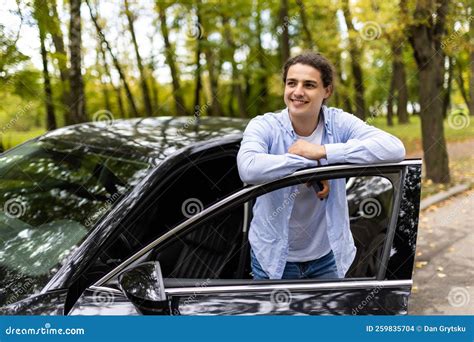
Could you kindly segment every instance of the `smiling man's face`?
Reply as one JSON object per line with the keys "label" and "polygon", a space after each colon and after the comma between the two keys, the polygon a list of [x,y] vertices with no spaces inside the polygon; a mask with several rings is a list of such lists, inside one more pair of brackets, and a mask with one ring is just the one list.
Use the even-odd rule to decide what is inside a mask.
{"label": "smiling man's face", "polygon": [[286,105],[292,118],[301,118],[316,115],[320,109],[324,99],[328,98],[331,94],[331,90],[330,87],[324,87],[321,78],[321,72],[309,65],[299,64],[292,65],[288,70],[285,86],[284,99]]}

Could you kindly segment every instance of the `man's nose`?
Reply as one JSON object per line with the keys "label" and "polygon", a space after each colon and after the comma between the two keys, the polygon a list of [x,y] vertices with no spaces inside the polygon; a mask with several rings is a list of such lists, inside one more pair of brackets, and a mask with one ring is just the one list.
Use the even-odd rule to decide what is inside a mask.
{"label": "man's nose", "polygon": [[297,95],[304,95],[304,88],[302,84],[300,83],[298,83],[295,89],[294,94]]}

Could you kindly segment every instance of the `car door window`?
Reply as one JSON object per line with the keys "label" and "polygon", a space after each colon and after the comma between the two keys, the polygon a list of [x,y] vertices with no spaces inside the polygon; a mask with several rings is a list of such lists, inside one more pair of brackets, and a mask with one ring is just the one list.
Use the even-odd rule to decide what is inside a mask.
{"label": "car door window", "polygon": [[66,259],[80,244],[97,221],[103,216],[145,175],[149,165],[132,159],[110,155],[91,150],[87,147],[63,143],[54,144],[40,141],[31,141],[0,155],[0,294],[0,306],[17,301],[29,294],[40,291],[63,264]]}
{"label": "car door window", "polygon": [[[255,198],[250,198],[248,201],[212,217],[199,224],[194,225],[184,234],[174,236],[171,243],[157,248],[153,251],[152,258],[160,262],[163,272],[163,276],[174,283],[188,283],[188,279],[252,279],[250,264],[250,247],[248,241],[248,231],[251,218],[244,215],[246,206],[252,208]],[[389,237],[388,231],[394,210],[395,196],[394,182],[399,182],[399,173],[386,175],[349,176],[345,178],[346,184],[348,213],[340,213],[349,216],[351,230],[357,250],[354,261],[346,275],[347,278],[374,278],[381,267],[383,252]],[[297,197],[293,196],[286,199],[274,212],[268,214],[270,220],[282,220],[281,213],[283,208]],[[292,185],[291,189],[306,187],[303,177],[299,184]],[[286,187],[280,189],[271,191],[280,191]]]}

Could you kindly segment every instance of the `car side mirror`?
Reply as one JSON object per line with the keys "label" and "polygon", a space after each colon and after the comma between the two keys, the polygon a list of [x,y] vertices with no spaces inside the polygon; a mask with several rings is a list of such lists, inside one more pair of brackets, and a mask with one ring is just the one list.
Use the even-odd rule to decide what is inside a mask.
{"label": "car side mirror", "polygon": [[119,277],[119,283],[122,290],[128,298],[138,310],[141,313],[145,315],[166,315],[170,314],[169,303],[166,295],[164,289],[163,279],[160,265],[158,261],[151,262],[145,262],[123,273]]}

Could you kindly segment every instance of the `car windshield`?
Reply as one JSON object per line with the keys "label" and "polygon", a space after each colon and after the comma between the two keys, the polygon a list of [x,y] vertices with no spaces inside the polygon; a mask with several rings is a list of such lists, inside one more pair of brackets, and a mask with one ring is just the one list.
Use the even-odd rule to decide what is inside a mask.
{"label": "car windshield", "polygon": [[17,301],[26,295],[38,292],[61,266],[67,256],[79,245],[96,222],[106,213],[132,188],[144,177],[150,165],[130,158],[103,153],[90,147],[46,141],[33,141],[0,155],[0,307]]}

